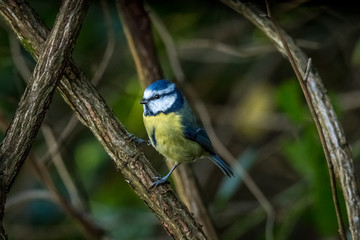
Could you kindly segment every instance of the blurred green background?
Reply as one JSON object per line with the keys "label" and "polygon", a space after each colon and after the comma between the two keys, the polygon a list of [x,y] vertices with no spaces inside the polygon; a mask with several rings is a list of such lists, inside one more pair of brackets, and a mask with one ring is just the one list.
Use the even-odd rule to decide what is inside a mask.
{"label": "blurred green background", "polygon": [[[220,2],[212,1],[148,1],[148,5],[159,17],[174,40],[187,83],[191,84],[208,109],[216,134],[249,173],[275,209],[274,239],[337,239],[337,224],[331,195],[328,170],[317,132],[299,85],[289,64],[276,50],[266,36],[241,16]],[[114,166],[108,155],[87,128],[78,123],[66,137],[61,146],[60,156],[67,170],[58,167],[48,155],[48,150],[53,144],[49,136],[59,139],[69,123],[73,113],[57,92],[40,133],[30,153],[35,160],[47,162],[46,166],[61,193],[91,213],[95,220],[116,239],[169,239],[153,214],[135,194]],[[360,138],[360,70],[360,14],[349,4],[327,6],[309,1],[285,1],[271,4],[273,15],[279,23],[313,61],[323,80],[352,149],[356,166],[359,170]],[[99,70],[99,66],[105,62],[103,55],[107,48],[112,54],[96,88],[129,131],[139,137],[147,138],[142,121],[142,107],[139,103],[143,90],[139,83],[134,63],[129,50],[114,1],[107,1],[105,5],[93,0],[73,53],[74,60],[90,80]],[[5,226],[10,239],[86,239],[70,217],[59,207],[30,164],[26,161],[8,197],[5,219]],[[202,189],[204,199],[209,208],[221,239],[265,239],[266,214],[240,179],[233,180],[225,179],[215,166],[204,160],[192,164]],[[4,22],[0,21],[0,133],[0,141],[4,136],[4,129],[11,120],[26,85],[25,81],[35,66],[35,62],[25,50],[19,47],[18,42]],[[48,26],[52,25],[61,2],[33,0],[28,3],[35,9]],[[167,78],[176,82],[163,41],[156,28],[153,28],[159,58]],[[163,174],[168,172],[162,158],[150,146],[141,146],[158,171]],[[260,2],[260,8],[264,9],[264,3]]]}

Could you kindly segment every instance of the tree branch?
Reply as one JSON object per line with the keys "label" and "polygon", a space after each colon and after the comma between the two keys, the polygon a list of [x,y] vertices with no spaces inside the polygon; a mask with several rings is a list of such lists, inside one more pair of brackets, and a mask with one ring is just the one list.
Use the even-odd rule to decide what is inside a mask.
{"label": "tree branch", "polygon": [[[122,23],[124,29],[126,29],[125,34],[133,56],[137,65],[137,69],[140,81],[141,82],[147,85],[156,80],[163,78],[162,74],[162,70],[158,60],[152,34],[150,20],[157,30],[159,29],[158,23],[160,20],[155,21],[154,13],[147,5],[147,9],[144,9],[144,5],[142,1],[117,0],[117,4]],[[176,187],[177,193],[181,199],[194,215],[197,221],[200,222],[203,227],[204,232],[208,239],[217,240],[218,238],[214,225],[200,194],[199,185],[190,166],[188,165],[182,165],[171,175]],[[170,59],[171,65],[175,74],[176,78],[179,83],[183,83],[185,79],[184,74],[178,75],[181,69],[176,71]],[[173,163],[167,161],[166,163],[170,170],[173,166]],[[136,59],[144,59],[141,63]],[[168,52],[170,51],[167,45],[165,44]],[[147,59],[152,61],[144,61]]]}
{"label": "tree branch", "polygon": [[[107,33],[107,44],[102,58],[96,69],[96,70],[90,82],[95,86],[97,86],[104,74],[113,55],[115,47],[115,34],[113,29],[111,25],[111,21],[108,6],[106,1],[101,1],[102,10],[103,10],[105,26]],[[79,122],[77,117],[75,113],[73,113],[70,119],[67,124],[64,128],[60,136],[57,141],[52,147],[48,149],[48,151],[41,159],[42,162],[46,162],[50,159],[51,155],[55,154],[60,151],[64,142],[69,136],[73,131]]]}
{"label": "tree branch", "polygon": [[[190,97],[208,134],[212,142],[214,147],[221,157],[231,164],[237,174],[243,178],[245,184],[266,212],[268,217],[267,217],[265,234],[267,240],[271,240],[273,237],[273,229],[275,218],[274,210],[270,202],[263,193],[248,173],[244,170],[240,164],[236,164],[236,159],[218,138],[212,126],[209,115],[204,103],[200,99],[194,88],[189,84],[187,84],[185,90]],[[184,196],[182,199],[189,207],[202,222],[204,225],[204,231],[214,239],[219,238],[214,234],[216,233],[211,219],[203,202],[200,195],[197,182],[190,168],[186,166],[182,166],[173,176],[177,189],[180,189],[179,195]],[[175,76],[181,84],[185,85],[186,77],[180,63],[175,43],[165,25],[155,13],[154,11],[148,11],[155,27],[163,41],[166,47],[169,61]]]}
{"label": "tree branch", "polygon": [[[78,117],[92,132],[103,146],[114,162],[117,169],[121,171],[127,181],[134,190],[139,196],[148,206],[154,212],[169,234],[177,239],[206,239],[200,226],[194,219],[185,206],[176,196],[169,186],[163,186],[156,188],[148,189],[152,182],[152,177],[158,175],[152,167],[144,155],[128,137],[128,133],[114,115],[103,99],[89,82],[82,72],[72,62],[67,66],[63,79],[59,82],[58,89],[65,100],[76,113]],[[26,3],[19,3],[13,0],[9,0],[4,3],[0,4],[0,14],[11,27],[26,49],[37,59],[49,32],[34,12]]]}
{"label": "tree branch", "polygon": [[336,214],[339,228],[339,233],[342,240],[346,240],[346,233],[344,227],[337,191],[336,182],[333,165],[331,161],[330,153],[325,142],[325,138],[317,115],[313,104],[310,97],[306,84],[312,67],[311,62],[312,62],[310,57],[306,66],[304,77],[301,74],[290,51],[290,50],[279,27],[272,17],[269,5],[267,1],[266,2],[268,16],[274,27],[276,32],[278,35],[280,40],[284,47],[286,54],[298,80],[309,108],[312,115],[319,134],[320,139],[328,166],[329,173],[332,193],[333,200]]}
{"label": "tree branch", "polygon": [[[51,101],[57,83],[63,75],[64,70],[73,48],[76,39],[78,35],[89,4],[88,0],[80,1],[64,1],[59,13],[56,18],[55,23],[43,50],[27,87],[21,99],[13,120],[7,131],[3,141],[0,146],[0,173],[0,182],[1,186],[0,191],[0,220],[2,220],[6,198],[8,192],[26,157],[37,134]],[[0,233],[6,238],[3,228]]]}
{"label": "tree branch", "polygon": [[100,226],[96,223],[92,217],[80,208],[76,206],[69,201],[62,194],[57,188],[54,182],[51,177],[49,172],[43,164],[44,163],[40,163],[35,158],[29,157],[28,159],[43,183],[49,190],[53,195],[59,206],[63,208],[65,212],[69,214],[69,216],[73,218],[75,223],[79,225],[85,236],[89,239],[99,240],[100,239],[107,239],[108,237],[107,232]]}
{"label": "tree branch", "polygon": [[[313,68],[311,68],[307,77],[307,81],[303,82],[305,87],[304,95],[307,91],[310,97],[308,102],[310,109],[313,109],[313,118],[318,127],[319,135],[323,135],[324,138],[322,142],[325,155],[328,159],[330,166],[333,166],[340,183],[344,195],[351,235],[354,240],[360,239],[360,203],[359,186],[355,172],[351,152],[343,131],[328,97],[318,72]],[[237,0],[221,0],[222,2],[241,14],[265,33],[274,43],[280,52],[287,56],[287,52],[277,32],[274,28],[273,24],[266,14],[262,13],[255,7],[248,3],[244,3]],[[308,59],[302,51],[286,33],[280,29],[281,34],[288,46],[290,52],[294,59],[294,63],[301,76],[300,81],[304,78]]]}
{"label": "tree branch", "polygon": [[[107,239],[107,232],[98,225],[94,221],[89,214],[86,213],[82,207],[79,207],[79,204],[71,203],[67,198],[63,196],[56,186],[52,179],[50,174],[44,163],[41,159],[35,159],[30,153],[26,159],[31,165],[42,182],[45,185],[49,191],[44,194],[40,192],[35,194],[31,197],[28,195],[33,195],[28,193],[20,195],[20,200],[18,196],[10,204],[9,199],[6,203],[6,212],[10,208],[17,203],[33,197],[50,198],[55,202],[59,204],[68,215],[73,218],[76,223],[80,226],[84,234],[90,239]],[[0,131],[5,132],[9,123],[4,119],[0,119]],[[0,110],[0,114],[2,113]]]}
{"label": "tree branch", "polygon": [[124,31],[134,60],[141,84],[143,88],[155,81],[163,78],[162,70],[158,59],[151,29],[151,23],[143,7],[139,7],[143,5],[142,0],[138,0],[134,1],[130,0],[117,0],[116,2],[121,22],[127,24],[123,24]]}

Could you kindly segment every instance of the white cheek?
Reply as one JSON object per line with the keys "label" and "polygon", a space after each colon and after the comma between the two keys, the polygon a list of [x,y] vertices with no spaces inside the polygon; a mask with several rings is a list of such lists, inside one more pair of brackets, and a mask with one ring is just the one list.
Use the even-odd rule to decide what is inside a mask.
{"label": "white cheek", "polygon": [[176,98],[176,96],[175,95],[172,95],[168,96],[163,99],[161,99],[163,100],[159,102],[162,102],[166,107],[167,105],[169,109],[175,102]]}
{"label": "white cheek", "polygon": [[152,101],[150,104],[150,109],[152,109],[154,113],[160,112],[164,112],[168,110],[174,104],[176,100],[176,96],[172,95],[170,95],[158,100]]}

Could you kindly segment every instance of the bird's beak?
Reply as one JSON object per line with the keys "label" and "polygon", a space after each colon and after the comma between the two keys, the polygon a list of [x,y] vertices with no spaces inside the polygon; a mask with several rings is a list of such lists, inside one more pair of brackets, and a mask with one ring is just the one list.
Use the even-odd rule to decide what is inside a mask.
{"label": "bird's beak", "polygon": [[148,100],[144,99],[143,98],[140,102],[140,104],[147,104],[148,102]]}

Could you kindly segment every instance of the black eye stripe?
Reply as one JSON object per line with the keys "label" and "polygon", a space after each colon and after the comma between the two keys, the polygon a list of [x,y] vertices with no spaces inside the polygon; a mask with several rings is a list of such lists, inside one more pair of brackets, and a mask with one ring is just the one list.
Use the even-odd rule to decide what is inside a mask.
{"label": "black eye stripe", "polygon": [[159,99],[160,98],[165,96],[170,95],[176,92],[175,91],[174,89],[173,91],[166,93],[159,95],[161,94],[157,94],[150,98],[149,100]]}

